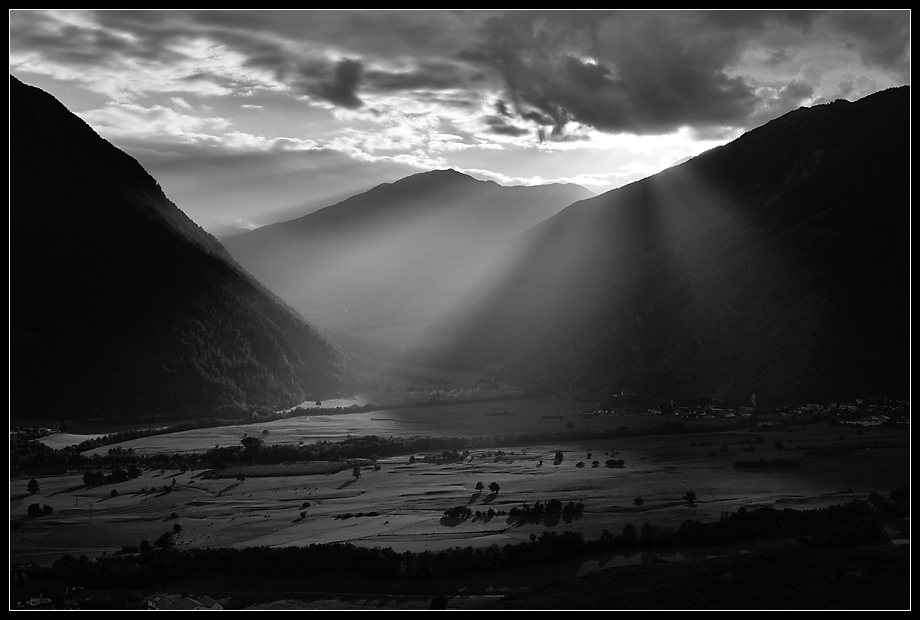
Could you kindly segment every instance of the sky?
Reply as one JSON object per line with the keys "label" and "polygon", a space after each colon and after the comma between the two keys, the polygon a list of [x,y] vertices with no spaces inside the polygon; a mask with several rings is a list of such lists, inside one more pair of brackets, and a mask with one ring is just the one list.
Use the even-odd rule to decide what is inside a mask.
{"label": "sky", "polygon": [[223,225],[251,228],[296,217],[384,183],[429,170],[449,168],[506,185],[571,182],[600,193],[628,184],[724,143],[793,109],[844,99],[853,101],[883,89],[910,83],[910,10],[762,11],[624,11],[340,10],[336,11],[10,10],[10,74],[53,95],[108,140],[137,159],[160,183],[169,198],[207,230]]}

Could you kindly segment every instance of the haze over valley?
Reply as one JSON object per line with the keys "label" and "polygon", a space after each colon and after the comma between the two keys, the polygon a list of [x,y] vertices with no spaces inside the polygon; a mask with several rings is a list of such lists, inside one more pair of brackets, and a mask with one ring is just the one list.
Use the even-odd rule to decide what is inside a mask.
{"label": "haze over valley", "polygon": [[10,446],[11,608],[404,609],[716,609],[909,608],[911,327],[911,108],[908,11],[15,11],[10,27]]}

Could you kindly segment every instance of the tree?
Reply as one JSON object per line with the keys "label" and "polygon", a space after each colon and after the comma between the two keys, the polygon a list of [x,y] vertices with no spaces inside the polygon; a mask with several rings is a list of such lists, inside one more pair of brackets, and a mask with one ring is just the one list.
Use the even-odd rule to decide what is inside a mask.
{"label": "tree", "polygon": [[484,487],[483,483],[480,481],[476,483],[475,489],[480,492],[483,491]]}
{"label": "tree", "polygon": [[636,497],[634,501],[634,503],[636,506],[640,506],[644,503],[644,499],[641,497]]}
{"label": "tree", "polygon": [[496,494],[500,491],[500,486],[495,482],[491,482],[488,488],[494,493]]}
{"label": "tree", "polygon": [[264,446],[264,442],[261,438],[248,436],[241,439],[241,443],[243,446],[246,452],[253,455],[259,451]]}
{"label": "tree", "polygon": [[38,492],[40,488],[38,481],[34,478],[32,478],[27,485],[27,489],[30,494],[34,494]]}
{"label": "tree", "polygon": [[353,477],[357,480],[359,477],[360,479],[361,473],[360,466],[355,466],[353,469],[352,473]]}
{"label": "tree", "polygon": [[167,531],[154,541],[154,545],[159,548],[165,550],[172,548],[175,544],[172,531]]}
{"label": "tree", "polygon": [[27,512],[28,516],[35,517],[42,516],[42,509],[40,505],[36,503],[29,505]]}
{"label": "tree", "polygon": [[689,490],[684,496],[683,500],[684,498],[688,503],[689,506],[695,506],[696,494],[693,490]]}
{"label": "tree", "polygon": [[83,480],[85,485],[89,486],[102,483],[105,477],[104,472],[96,470],[97,471],[88,471],[84,473]]}

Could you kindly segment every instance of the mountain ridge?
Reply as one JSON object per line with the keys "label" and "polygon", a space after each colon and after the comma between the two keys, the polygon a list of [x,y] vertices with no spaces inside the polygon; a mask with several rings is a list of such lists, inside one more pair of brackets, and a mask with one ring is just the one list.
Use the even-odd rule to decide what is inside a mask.
{"label": "mountain ridge", "polygon": [[11,411],[21,417],[201,415],[259,407],[289,406],[313,396],[338,394],[349,382],[346,358],[311,326],[237,264],[219,242],[194,223],[166,197],[158,183],[134,159],[111,145],[49,94],[10,76],[10,289]]}
{"label": "mountain ridge", "polygon": [[779,402],[826,394],[908,385],[909,226],[909,89],[904,86],[853,103],[841,101],[796,111],[657,175],[574,204],[534,227],[515,245],[518,258],[495,283],[490,298],[460,307],[438,330],[461,342],[441,359],[487,365],[510,379],[561,390],[578,389],[595,396],[622,391],[649,393],[662,398],[720,397],[746,400],[752,392],[771,394]]}
{"label": "mountain ridge", "polygon": [[242,265],[303,314],[324,322],[323,328],[351,328],[369,325],[384,326],[429,321],[465,287],[473,287],[499,252],[505,239],[526,229],[574,201],[594,194],[572,183],[540,186],[502,186],[492,181],[482,181],[453,170],[436,170],[413,175],[371,189],[297,219],[264,227],[226,241],[226,247]]}

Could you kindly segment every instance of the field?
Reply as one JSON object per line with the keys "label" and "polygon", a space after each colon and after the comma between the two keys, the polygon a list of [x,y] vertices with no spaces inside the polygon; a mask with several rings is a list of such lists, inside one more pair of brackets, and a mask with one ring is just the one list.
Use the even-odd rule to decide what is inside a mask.
{"label": "field", "polygon": [[[81,472],[37,478],[41,489],[33,495],[26,490],[28,478],[13,478],[10,485],[11,561],[48,565],[64,553],[94,557],[157,538],[178,524],[177,547],[186,548],[307,545],[314,543],[348,542],[364,546],[385,546],[401,552],[523,542],[546,531],[580,531],[588,539],[597,539],[604,530],[618,534],[626,524],[676,527],[688,519],[708,521],[744,506],[768,505],[806,509],[824,507],[879,492],[884,495],[910,482],[910,430],[882,427],[856,429],[826,423],[788,426],[786,430],[746,429],[716,432],[597,438],[605,429],[650,427],[664,421],[640,410],[618,410],[613,414],[584,415],[584,403],[557,400],[511,400],[495,402],[407,408],[354,414],[318,414],[265,423],[208,429],[148,437],[119,445],[139,453],[203,453],[216,445],[236,446],[245,435],[262,437],[266,444],[333,441],[356,435],[474,437],[482,442],[463,459],[435,460],[439,452],[408,454],[360,462],[357,477],[352,463],[289,463],[274,465],[235,464],[217,475],[197,464],[188,471],[148,469],[137,478],[114,484],[85,486]],[[513,507],[556,499],[584,505],[581,515],[556,515],[522,526],[506,515]],[[597,433],[595,438],[521,444],[500,442],[499,437],[539,431]],[[796,467],[736,468],[734,463],[759,459],[798,462]],[[475,513],[469,518],[449,518],[444,510],[465,505]],[[26,517],[32,503],[52,506],[53,515]],[[610,459],[623,461],[622,467],[605,466]],[[684,498],[689,490],[697,496],[692,505]],[[47,440],[68,441],[62,434]],[[592,569],[586,561],[580,572]]]}

